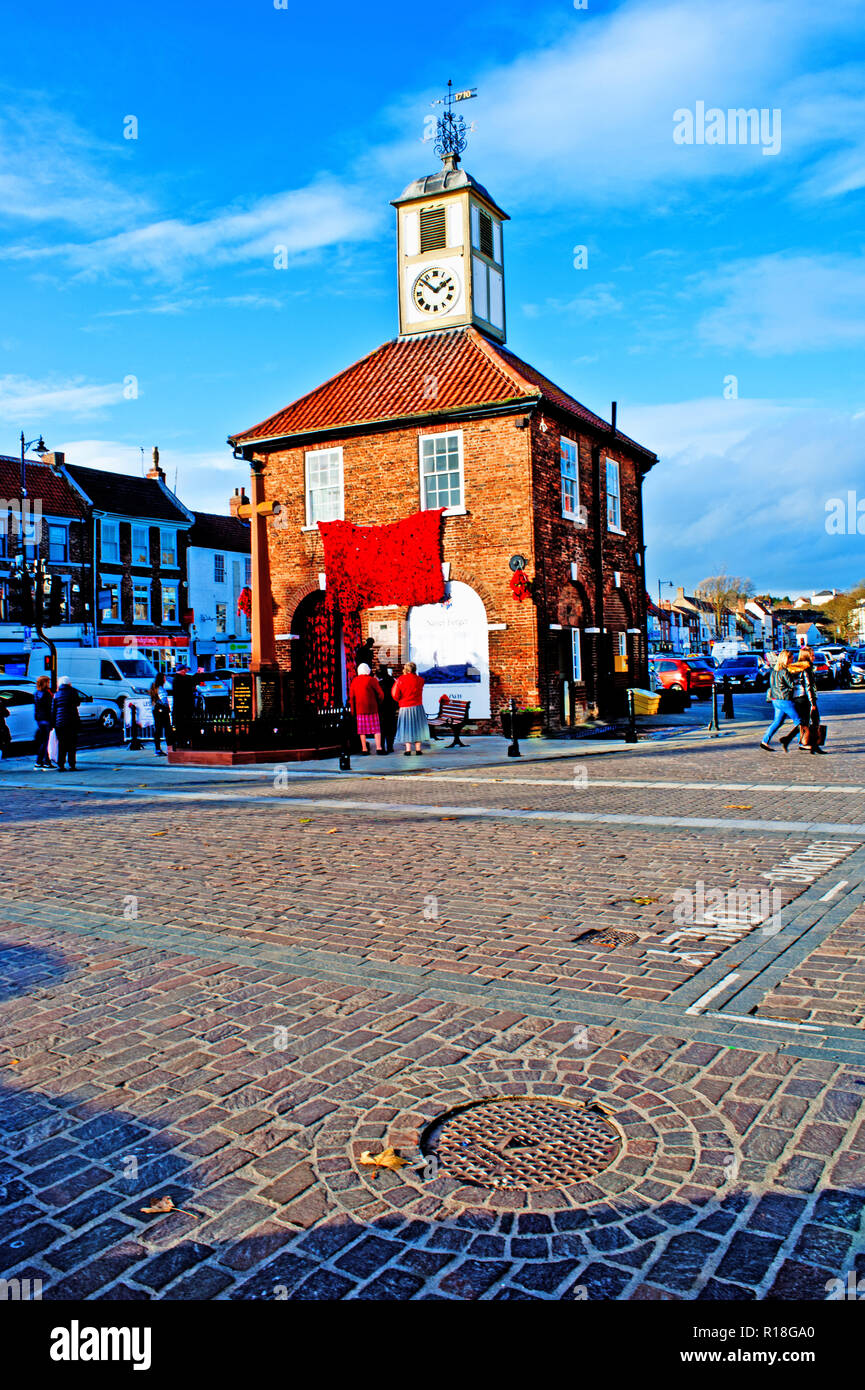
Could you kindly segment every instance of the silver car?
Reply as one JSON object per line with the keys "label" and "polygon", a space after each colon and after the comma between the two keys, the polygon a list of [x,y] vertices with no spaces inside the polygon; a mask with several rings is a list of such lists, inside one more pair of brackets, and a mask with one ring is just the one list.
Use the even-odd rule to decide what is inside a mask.
{"label": "silver car", "polygon": [[[35,682],[26,678],[0,676],[0,698],[9,708],[10,713],[6,721],[12,743],[28,743],[33,741],[35,736],[34,699],[36,688]],[[90,697],[79,693],[79,716],[83,727],[99,727],[106,730],[119,729],[121,716],[119,706],[114,702],[106,699]]]}

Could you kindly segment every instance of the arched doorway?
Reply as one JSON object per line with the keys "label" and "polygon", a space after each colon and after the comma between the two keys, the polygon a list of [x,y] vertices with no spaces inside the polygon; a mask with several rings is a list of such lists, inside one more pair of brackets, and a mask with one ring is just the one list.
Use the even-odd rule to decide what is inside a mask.
{"label": "arched doorway", "polygon": [[440,695],[446,694],[455,699],[470,701],[472,718],[490,718],[489,640],[486,611],[483,601],[474,589],[459,580],[446,583],[445,599],[440,603],[415,606],[408,611],[409,654],[425,681],[424,704],[427,714],[437,712]]}
{"label": "arched doorway", "polygon": [[292,621],[292,674],[297,698],[318,708],[343,703],[345,687],[345,663],[339,614],[328,609],[324,591],[314,591],[301,600],[296,609]]}

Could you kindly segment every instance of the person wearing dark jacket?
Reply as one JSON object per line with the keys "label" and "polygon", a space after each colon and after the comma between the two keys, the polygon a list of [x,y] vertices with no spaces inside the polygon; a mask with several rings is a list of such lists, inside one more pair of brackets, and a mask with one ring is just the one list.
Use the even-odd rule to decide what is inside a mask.
{"label": "person wearing dark jacket", "polygon": [[11,735],[6,722],[10,712],[9,705],[0,697],[0,758],[8,758],[12,742]]}
{"label": "person wearing dark jacket", "polygon": [[48,771],[53,765],[48,754],[48,742],[51,728],[52,708],[52,697],[50,687],[50,679],[46,674],[37,678],[34,699],[34,717],[36,724],[35,749],[36,755],[35,769]]}
{"label": "person wearing dark jacket", "polygon": [[157,756],[166,756],[160,745],[160,737],[164,734],[167,747],[172,737],[171,718],[170,709],[164,687],[165,676],[160,672],[150,690],[150,695],[154,725],[154,750]]}
{"label": "person wearing dark jacket", "polygon": [[399,707],[391,695],[396,680],[391,669],[381,665],[379,669],[378,681],[383,693],[383,698],[379,713],[380,724],[383,742],[386,752],[392,753],[394,749]]}
{"label": "person wearing dark jacket", "polygon": [[76,770],[76,755],[78,730],[80,721],[78,712],[79,702],[78,692],[72,687],[69,676],[62,676],[59,681],[52,703],[52,723],[57,735],[58,747],[58,771],[64,771],[67,757],[70,770]]}
{"label": "person wearing dark jacket", "polygon": [[789,665],[788,670],[800,676],[803,692],[802,696],[793,699],[799,713],[800,726],[779,740],[787,748],[798,733],[800,750],[808,750],[812,754],[824,754],[825,750],[820,745],[820,716],[813,664],[813,650],[808,647],[802,647],[798,655],[798,661]]}

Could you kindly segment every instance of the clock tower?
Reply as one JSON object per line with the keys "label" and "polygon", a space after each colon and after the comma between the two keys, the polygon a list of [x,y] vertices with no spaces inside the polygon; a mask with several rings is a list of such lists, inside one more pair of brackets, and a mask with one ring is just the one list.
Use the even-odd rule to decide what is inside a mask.
{"label": "clock tower", "polygon": [[399,324],[400,337],[471,325],[501,343],[505,340],[504,274],[502,232],[507,216],[484,188],[459,166],[459,155],[465,146],[465,123],[451,112],[452,103],[475,93],[448,93],[445,115],[439,119],[435,149],[442,159],[442,170],[412,182],[392,205],[398,210]]}

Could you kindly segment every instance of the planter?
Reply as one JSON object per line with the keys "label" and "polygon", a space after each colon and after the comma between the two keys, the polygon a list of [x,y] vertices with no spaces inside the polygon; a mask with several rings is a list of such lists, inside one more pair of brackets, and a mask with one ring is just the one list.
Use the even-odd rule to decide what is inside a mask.
{"label": "planter", "polygon": [[[543,736],[545,717],[544,711],[537,710],[517,709],[516,714],[516,731],[518,739],[539,738]],[[511,713],[509,709],[502,709],[501,714],[501,719],[503,734],[509,739],[513,737],[511,726]]]}

